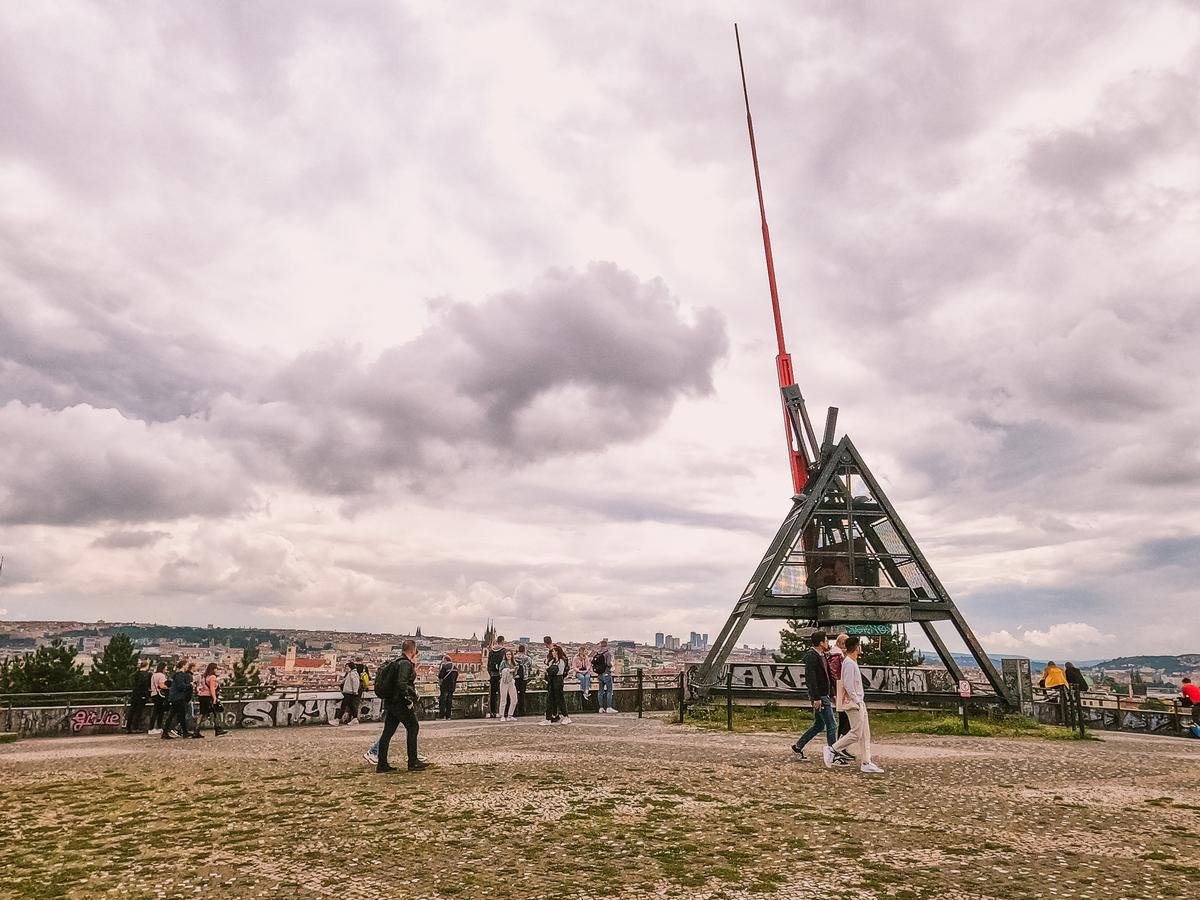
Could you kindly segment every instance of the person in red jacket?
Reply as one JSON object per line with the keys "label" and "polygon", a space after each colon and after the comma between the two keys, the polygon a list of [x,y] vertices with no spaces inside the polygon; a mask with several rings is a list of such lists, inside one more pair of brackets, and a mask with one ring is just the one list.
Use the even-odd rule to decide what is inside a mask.
{"label": "person in red jacket", "polygon": [[1192,709],[1192,718],[1194,723],[1200,726],[1200,686],[1194,685],[1189,677],[1182,678],[1181,695],[1181,700],[1184,706],[1190,706]]}

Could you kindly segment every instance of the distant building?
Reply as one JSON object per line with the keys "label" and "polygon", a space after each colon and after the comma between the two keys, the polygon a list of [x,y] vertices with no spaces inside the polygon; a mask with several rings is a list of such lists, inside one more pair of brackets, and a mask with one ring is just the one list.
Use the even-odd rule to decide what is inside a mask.
{"label": "distant building", "polygon": [[660,632],[656,632],[655,637],[655,649],[662,649],[664,646],[664,633]]}

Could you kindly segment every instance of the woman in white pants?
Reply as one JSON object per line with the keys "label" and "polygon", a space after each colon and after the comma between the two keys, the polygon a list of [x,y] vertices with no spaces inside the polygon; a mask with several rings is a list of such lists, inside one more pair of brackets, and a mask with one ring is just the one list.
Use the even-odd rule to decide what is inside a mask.
{"label": "woman in white pants", "polygon": [[841,752],[851,744],[859,744],[860,771],[867,774],[882,774],[883,770],[872,762],[870,730],[861,672],[857,661],[861,652],[861,639],[851,634],[847,639],[838,690],[837,704],[839,711],[846,712],[850,722],[850,731],[824,750],[824,760],[827,768],[832,768],[835,764],[844,765],[850,761]]}
{"label": "woman in white pants", "polygon": [[516,684],[517,664],[512,650],[508,650],[500,664],[500,685],[498,703],[500,721],[515,721],[518,696]]}

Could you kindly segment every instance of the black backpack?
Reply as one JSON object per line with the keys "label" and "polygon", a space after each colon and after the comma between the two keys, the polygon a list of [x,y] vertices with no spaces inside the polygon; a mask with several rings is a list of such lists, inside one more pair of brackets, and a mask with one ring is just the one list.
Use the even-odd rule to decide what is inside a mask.
{"label": "black backpack", "polygon": [[398,660],[390,660],[382,665],[377,671],[374,688],[377,696],[384,701],[395,701],[399,699],[399,685]]}
{"label": "black backpack", "polygon": [[597,674],[604,674],[607,670],[607,661],[605,655],[602,653],[597,653],[592,657],[591,662],[593,671]]}

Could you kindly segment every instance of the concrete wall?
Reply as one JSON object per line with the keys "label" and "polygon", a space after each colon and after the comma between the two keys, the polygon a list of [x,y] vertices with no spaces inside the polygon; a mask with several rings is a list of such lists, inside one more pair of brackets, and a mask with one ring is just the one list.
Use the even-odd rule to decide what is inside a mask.
{"label": "concrete wall", "polygon": [[[16,733],[22,737],[63,736],[115,733],[125,729],[128,707],[122,704],[0,708],[0,731]],[[336,714],[342,700],[340,692],[300,692],[298,696],[272,697],[257,700],[223,701],[223,725],[229,728],[257,728],[328,723]],[[663,683],[657,688],[647,679],[643,693],[643,708],[648,711],[674,708],[677,701],[677,690],[673,684]],[[481,718],[489,702],[487,694],[456,694],[452,714],[456,718]],[[635,712],[637,703],[636,688],[631,685],[616,687],[613,701],[620,712]],[[597,694],[594,690],[590,701],[584,704],[578,691],[568,691],[565,696],[568,712],[596,712]],[[360,705],[359,721],[378,721],[381,717],[381,701],[369,693]],[[545,691],[531,691],[526,694],[527,714],[541,716],[545,708]],[[422,696],[422,719],[436,716],[437,697]],[[143,728],[148,722],[153,707],[147,707],[143,717]]]}

